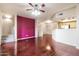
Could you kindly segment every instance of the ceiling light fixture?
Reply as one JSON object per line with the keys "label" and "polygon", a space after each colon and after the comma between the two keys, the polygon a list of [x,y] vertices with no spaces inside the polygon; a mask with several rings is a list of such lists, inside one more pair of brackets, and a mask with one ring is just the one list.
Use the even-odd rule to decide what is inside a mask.
{"label": "ceiling light fixture", "polygon": [[11,22],[12,16],[8,14],[2,16],[5,21],[7,22]]}
{"label": "ceiling light fixture", "polygon": [[47,20],[46,23],[51,23],[52,21],[51,20]]}
{"label": "ceiling light fixture", "polygon": [[4,16],[9,19],[13,17],[12,16],[7,14],[7,15]]}
{"label": "ceiling light fixture", "polygon": [[11,22],[11,19],[5,19],[5,21],[10,22]]}
{"label": "ceiling light fixture", "polygon": [[40,12],[38,10],[34,10],[32,13],[32,15],[38,16],[39,14],[40,16]]}

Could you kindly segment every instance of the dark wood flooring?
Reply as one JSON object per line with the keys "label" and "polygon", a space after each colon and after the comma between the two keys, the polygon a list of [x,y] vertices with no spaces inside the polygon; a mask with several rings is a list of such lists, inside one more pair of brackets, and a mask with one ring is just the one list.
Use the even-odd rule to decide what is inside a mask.
{"label": "dark wood flooring", "polygon": [[57,56],[79,56],[79,49],[76,49],[76,47],[65,44],[57,42],[56,42],[54,47],[56,52]]}
{"label": "dark wood flooring", "polygon": [[20,56],[34,56],[35,54],[35,50],[36,48],[35,43],[35,39],[26,39],[24,40],[18,40],[17,45],[17,55]]}
{"label": "dark wood flooring", "polygon": [[[58,42],[54,42],[54,47],[56,54],[55,55],[51,53],[53,53],[52,49],[51,51],[42,51],[42,52],[39,50],[40,49],[36,47],[35,43],[35,39],[29,39],[27,40],[22,40],[17,42],[17,56],[79,56],[79,49],[74,48],[76,47],[71,46],[61,43]],[[3,46],[5,46],[5,49],[3,49],[7,51],[6,52],[10,54],[10,55],[14,55],[14,49],[13,45],[14,47],[14,42],[12,43],[7,43]],[[10,52],[11,53],[9,53],[9,52]]]}
{"label": "dark wood flooring", "polygon": [[15,54],[14,50],[15,52],[15,42],[11,42],[7,43],[1,44],[1,50],[0,55],[3,56],[14,56]]}

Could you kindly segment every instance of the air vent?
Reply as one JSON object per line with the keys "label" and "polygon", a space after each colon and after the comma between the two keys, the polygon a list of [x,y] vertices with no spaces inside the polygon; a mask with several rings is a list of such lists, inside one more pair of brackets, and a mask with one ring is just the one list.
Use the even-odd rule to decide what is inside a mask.
{"label": "air vent", "polygon": [[63,15],[63,13],[58,14],[61,15]]}

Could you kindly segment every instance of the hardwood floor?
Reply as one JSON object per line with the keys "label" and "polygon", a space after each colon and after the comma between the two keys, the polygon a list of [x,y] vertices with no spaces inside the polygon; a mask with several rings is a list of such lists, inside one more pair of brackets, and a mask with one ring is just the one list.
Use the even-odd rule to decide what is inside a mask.
{"label": "hardwood floor", "polygon": [[15,42],[8,42],[10,43],[5,43],[1,45],[1,54],[0,52],[1,56],[14,56],[15,54],[14,49],[15,51]]}
{"label": "hardwood floor", "polygon": [[56,42],[54,47],[56,52],[57,56],[79,56],[79,49],[76,49],[76,47],[67,45],[68,44],[64,44],[62,43]]}
{"label": "hardwood floor", "polygon": [[[67,45],[62,43],[56,42],[54,42],[54,49],[56,53],[55,55],[54,55],[52,50],[44,50],[41,48],[36,47],[35,43],[35,39],[34,38],[32,39],[25,40],[27,39],[19,41],[17,43],[17,56],[79,56],[79,49],[76,49],[75,47]],[[10,55],[14,56],[14,49],[13,45],[14,47],[14,42],[12,43],[7,43],[4,45],[5,49]]]}
{"label": "hardwood floor", "polygon": [[17,43],[17,55],[20,56],[31,56],[35,55],[35,48],[36,50],[35,45],[35,39],[33,39],[35,38],[31,39],[19,40]]}
{"label": "hardwood floor", "polygon": [[[72,46],[66,45],[67,44],[59,43],[59,42],[55,42],[55,41],[53,42],[54,43],[54,49],[56,53],[55,55],[53,54],[54,51],[51,50],[52,51],[44,50],[43,52],[42,47],[40,51],[40,48],[36,47],[34,44],[34,43],[32,43],[32,45],[29,46],[29,49],[24,50],[24,55],[23,55],[23,53],[21,53],[22,51],[20,52],[20,54],[18,54],[18,56],[20,55],[20,56],[24,56],[24,55],[26,56],[26,55],[31,55],[31,56],[79,56],[79,50]],[[25,43],[25,47],[27,45],[27,43]],[[34,42],[34,41],[31,41],[31,42]],[[24,41],[25,42],[28,40]],[[17,42],[20,43],[20,42]],[[30,47],[32,47],[30,48]],[[22,43],[22,42],[21,43]],[[40,44],[40,43],[39,44]],[[23,45],[24,46],[24,45]],[[34,48],[33,47],[34,47]],[[32,48],[33,48],[33,49]],[[41,50],[42,50],[42,51]],[[28,51],[28,52],[27,52]]]}

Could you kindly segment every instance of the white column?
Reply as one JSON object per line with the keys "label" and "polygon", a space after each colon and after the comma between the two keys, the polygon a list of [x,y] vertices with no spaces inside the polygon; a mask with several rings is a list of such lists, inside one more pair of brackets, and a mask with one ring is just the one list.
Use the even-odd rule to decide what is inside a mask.
{"label": "white column", "polygon": [[1,42],[2,30],[2,13],[0,11],[0,44],[1,46]]}
{"label": "white column", "polygon": [[15,13],[14,18],[14,26],[15,38],[15,49],[14,52],[16,56],[17,54],[17,15]]}

